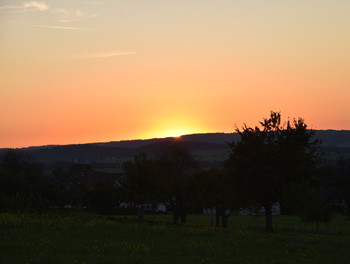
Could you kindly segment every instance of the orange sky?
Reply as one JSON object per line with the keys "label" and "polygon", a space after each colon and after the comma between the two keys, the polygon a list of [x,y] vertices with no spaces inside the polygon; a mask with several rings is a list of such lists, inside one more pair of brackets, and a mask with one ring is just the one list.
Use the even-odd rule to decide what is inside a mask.
{"label": "orange sky", "polygon": [[272,110],[281,112],[283,117],[303,117],[312,129],[350,129],[350,112],[349,108],[350,88],[350,0],[311,0],[307,1],[283,0],[179,0],[175,1],[147,0],[103,0],[99,1],[81,0],[70,1],[66,0],[35,1],[0,0],[0,147],[19,147],[52,144],[62,144],[173,136],[190,133],[221,132],[233,132],[235,124],[255,125]]}

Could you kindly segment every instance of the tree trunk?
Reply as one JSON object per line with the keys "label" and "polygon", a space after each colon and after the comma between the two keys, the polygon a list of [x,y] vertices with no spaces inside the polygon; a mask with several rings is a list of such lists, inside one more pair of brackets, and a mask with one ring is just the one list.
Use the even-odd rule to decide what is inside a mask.
{"label": "tree trunk", "polygon": [[178,202],[174,207],[173,216],[174,224],[179,224],[179,221],[183,224],[187,223],[186,222],[187,213],[185,208],[184,208],[180,202]]}
{"label": "tree trunk", "polygon": [[179,222],[179,217],[177,212],[175,210],[173,213],[173,223],[177,225]]}
{"label": "tree trunk", "polygon": [[272,207],[269,203],[269,205],[265,205],[264,207],[265,211],[266,225],[266,231],[269,232],[273,232],[272,217]]}
{"label": "tree trunk", "polygon": [[214,227],[214,214],[213,209],[210,209],[210,216],[209,214],[210,219],[209,223],[210,227]]}
{"label": "tree trunk", "polygon": [[184,213],[181,213],[180,220],[181,218],[181,223],[184,224],[186,223],[186,215],[187,217],[186,213],[182,212]]}
{"label": "tree trunk", "polygon": [[215,227],[220,227],[220,209],[218,205],[215,209],[215,214],[216,218]]}
{"label": "tree trunk", "polygon": [[[220,205],[216,207],[216,227],[220,227],[220,222],[221,222],[221,226],[222,228],[226,228],[227,226],[227,222],[229,214],[227,215],[226,216],[226,211],[224,207]],[[220,220],[221,218],[221,221]]]}
{"label": "tree trunk", "polygon": [[138,210],[138,219],[139,223],[143,223],[144,221],[144,212],[142,204],[140,204]]}
{"label": "tree trunk", "polygon": [[227,228],[228,224],[228,217],[224,212],[222,215],[222,228]]}

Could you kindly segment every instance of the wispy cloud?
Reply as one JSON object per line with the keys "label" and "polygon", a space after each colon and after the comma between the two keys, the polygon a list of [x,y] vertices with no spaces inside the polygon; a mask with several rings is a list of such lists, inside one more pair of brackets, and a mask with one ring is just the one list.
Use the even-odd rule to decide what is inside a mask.
{"label": "wispy cloud", "polygon": [[63,23],[67,23],[73,21],[79,20],[83,18],[93,18],[98,16],[95,14],[88,14],[76,9],[76,10],[69,9],[63,8],[54,8],[52,12],[56,14],[57,14],[57,21]]}
{"label": "wispy cloud", "polygon": [[89,30],[89,29],[77,27],[71,27],[63,26],[47,25],[37,25],[34,27],[47,28],[54,29],[69,30],[79,30],[84,31]]}
{"label": "wispy cloud", "polygon": [[49,9],[48,5],[46,3],[42,2],[30,1],[32,2],[26,2],[21,5],[25,8],[32,8],[36,9],[40,11],[44,11]]}
{"label": "wispy cloud", "polygon": [[49,7],[45,2],[41,2],[31,1],[29,2],[25,2],[19,5],[12,5],[0,6],[0,10],[9,10],[26,11],[45,11],[49,9]]}
{"label": "wispy cloud", "polygon": [[121,51],[102,52],[98,53],[88,53],[71,55],[63,56],[51,57],[39,58],[42,59],[47,60],[51,60],[72,59],[100,59],[114,57],[121,56],[132,55],[136,54],[136,52],[124,50],[119,50]]}
{"label": "wispy cloud", "polygon": [[98,53],[82,54],[81,53],[80,58],[85,59],[92,59],[105,58],[119,56],[131,55],[136,54],[136,52],[128,51],[111,51],[113,52]]}
{"label": "wispy cloud", "polygon": [[49,11],[53,15],[52,18],[57,23],[67,23],[77,21],[83,19],[89,18],[93,18],[97,17],[97,14],[89,14],[82,11],[78,9],[60,8],[49,7],[45,2],[33,1],[29,1],[16,5],[8,5],[0,6],[0,11],[15,12],[38,11]]}

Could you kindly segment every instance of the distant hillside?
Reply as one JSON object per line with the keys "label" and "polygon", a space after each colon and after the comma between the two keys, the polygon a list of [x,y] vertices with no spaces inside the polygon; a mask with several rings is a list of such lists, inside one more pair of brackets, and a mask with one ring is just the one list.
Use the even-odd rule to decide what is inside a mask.
{"label": "distant hillside", "polygon": [[225,144],[225,146],[227,142],[231,142],[234,141],[236,142],[240,140],[240,137],[238,133],[208,133],[204,134],[197,134],[187,135],[183,136],[183,139],[186,140],[193,141],[204,142],[220,144]]}
{"label": "distant hillside", "polygon": [[164,145],[164,143],[175,140],[177,141],[181,141],[186,148],[191,152],[206,150],[210,150],[217,149],[227,148],[227,144],[219,144],[207,142],[194,141],[190,141],[185,137],[181,139],[174,139],[172,138],[165,141],[154,142],[150,144],[144,145],[136,149],[135,152],[142,153],[146,153],[151,155],[154,154],[158,154]]}
{"label": "distant hillside", "polygon": [[[315,130],[315,138],[321,140],[323,146],[331,147],[350,147],[350,130]],[[226,144],[226,142],[239,141],[240,137],[238,133],[205,133],[201,134],[196,134],[184,135],[180,138],[185,141],[202,142],[221,144]],[[126,148],[139,148],[146,145],[174,139],[169,137],[167,138],[160,138],[141,140],[120,141],[100,143],[94,143],[101,146],[119,147]]]}
{"label": "distant hillside", "polygon": [[[159,138],[143,140],[136,140],[120,141],[97,143],[57,146],[57,145],[34,147],[19,149],[20,151],[24,152],[38,162],[50,164],[58,162],[86,162],[104,164],[120,164],[137,154],[143,152],[153,156],[160,148],[164,142],[175,140],[179,140],[184,143],[197,159],[208,167],[213,166],[222,166],[223,162],[227,157],[229,152],[227,142],[239,141],[241,137],[236,133],[206,133],[200,134],[185,135],[180,138]],[[322,145],[321,149],[324,159],[333,162],[341,155],[350,157],[350,131],[324,130],[317,130],[314,137],[322,141]],[[0,149],[1,152],[7,149]]]}
{"label": "distant hillside", "polygon": [[108,147],[104,147],[93,144],[83,144],[79,145],[72,145],[54,146],[46,148],[35,149],[32,151],[28,151],[28,154],[36,160],[36,161],[46,163],[52,163],[60,161],[69,162],[80,162],[85,161],[89,162],[94,161],[102,161],[110,157],[114,157],[119,158],[127,156],[132,156],[133,153],[131,149],[126,148]]}
{"label": "distant hillside", "polygon": [[350,131],[348,130],[316,130],[315,132],[315,136],[316,138],[321,140],[322,144],[322,146],[327,147],[348,148],[350,148]]}

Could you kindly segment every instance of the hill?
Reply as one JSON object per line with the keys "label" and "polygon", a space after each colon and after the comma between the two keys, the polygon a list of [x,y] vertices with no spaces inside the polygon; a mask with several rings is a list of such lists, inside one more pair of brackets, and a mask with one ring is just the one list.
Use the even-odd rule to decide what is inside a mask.
{"label": "hill", "polygon": [[[158,138],[142,140],[137,140],[119,141],[70,145],[56,145],[33,147],[18,149],[28,155],[37,162],[54,165],[58,163],[89,162],[101,167],[120,167],[121,163],[132,158],[136,154],[143,152],[150,156],[157,155],[157,152],[164,142],[175,140],[181,141],[205,167],[221,167],[229,152],[226,142],[239,141],[240,137],[237,133],[205,133],[197,134],[185,135],[179,138]],[[322,143],[320,150],[322,156],[326,162],[335,162],[341,156],[350,157],[350,131],[346,130],[317,130],[315,133],[315,139],[319,139]],[[7,149],[0,149],[1,152]]]}

